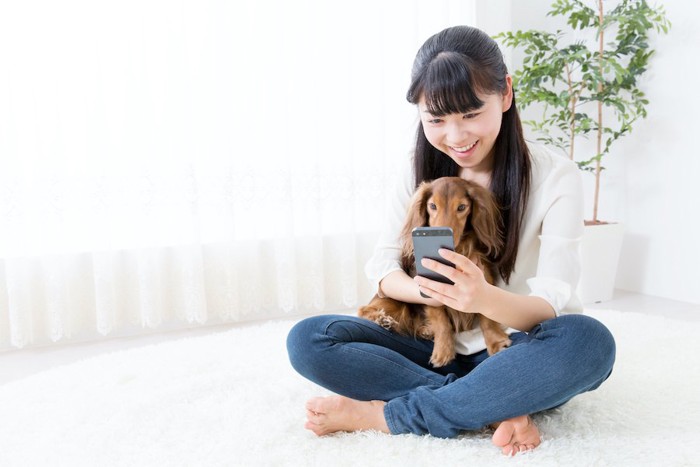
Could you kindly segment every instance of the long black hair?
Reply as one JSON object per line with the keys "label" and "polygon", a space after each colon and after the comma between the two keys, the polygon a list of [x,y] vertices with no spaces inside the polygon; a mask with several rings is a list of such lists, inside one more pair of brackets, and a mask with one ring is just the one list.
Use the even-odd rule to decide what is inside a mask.
{"label": "long black hair", "polygon": [[[481,30],[467,26],[455,26],[444,30],[430,37],[419,50],[414,61],[410,86],[406,96],[409,102],[415,104],[424,96],[428,112],[437,116],[459,113],[467,113],[484,105],[477,94],[505,94],[507,90],[506,76],[508,72],[497,44],[494,40]],[[517,256],[521,225],[530,189],[531,162],[514,98],[509,109],[504,113],[499,133],[495,142],[493,168],[490,185],[500,207],[505,247],[500,257],[494,259],[500,275],[508,284]],[[420,121],[417,131],[414,153],[415,184],[445,176],[458,176],[460,168],[452,159],[431,145],[426,138]]]}

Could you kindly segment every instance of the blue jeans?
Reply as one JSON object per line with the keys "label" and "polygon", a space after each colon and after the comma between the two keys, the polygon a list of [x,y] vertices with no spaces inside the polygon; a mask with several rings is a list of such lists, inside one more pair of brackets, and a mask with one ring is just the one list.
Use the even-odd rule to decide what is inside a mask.
{"label": "blue jeans", "polygon": [[442,368],[433,368],[429,362],[434,342],[397,335],[370,321],[353,316],[329,315],[306,318],[293,327],[287,338],[287,347],[291,365],[304,377],[338,394],[358,400],[382,400],[387,402],[384,411],[386,421],[392,434],[413,433],[448,438],[457,436],[462,431],[480,429],[492,423],[527,414],[531,414],[562,405],[576,395],[597,388],[610,375],[615,357],[615,343],[612,335],[603,324],[588,316],[571,314],[548,320],[538,325],[528,333],[519,332],[511,335],[512,346],[490,357],[485,351],[470,355],[458,355],[455,361]]}

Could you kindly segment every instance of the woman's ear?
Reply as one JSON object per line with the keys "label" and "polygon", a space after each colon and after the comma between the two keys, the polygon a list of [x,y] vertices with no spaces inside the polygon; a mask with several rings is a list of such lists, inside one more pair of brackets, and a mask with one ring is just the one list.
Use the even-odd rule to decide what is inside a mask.
{"label": "woman's ear", "polygon": [[505,112],[509,110],[512,104],[513,100],[513,94],[512,79],[511,75],[507,74],[506,77],[506,89],[502,97],[502,112]]}

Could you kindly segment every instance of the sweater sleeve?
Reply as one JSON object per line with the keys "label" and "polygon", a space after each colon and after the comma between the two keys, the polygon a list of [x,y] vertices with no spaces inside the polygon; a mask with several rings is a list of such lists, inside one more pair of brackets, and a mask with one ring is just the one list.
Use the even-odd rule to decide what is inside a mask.
{"label": "sweater sleeve", "polygon": [[580,274],[580,256],[579,247],[583,231],[583,190],[580,172],[575,165],[566,160],[554,165],[541,184],[537,198],[539,205],[537,209],[541,216],[541,224],[539,236],[539,249],[535,276],[526,280],[530,290],[530,295],[538,296],[546,300],[554,309],[556,314],[581,311],[581,304],[576,292]]}
{"label": "sweater sleeve", "polygon": [[365,265],[365,273],[377,294],[383,296],[379,286],[382,279],[392,272],[401,269],[401,254],[400,233],[404,225],[409,203],[414,191],[413,180],[413,168],[408,157],[409,161],[401,172],[397,174],[391,194],[385,206],[385,221],[372,255]]}

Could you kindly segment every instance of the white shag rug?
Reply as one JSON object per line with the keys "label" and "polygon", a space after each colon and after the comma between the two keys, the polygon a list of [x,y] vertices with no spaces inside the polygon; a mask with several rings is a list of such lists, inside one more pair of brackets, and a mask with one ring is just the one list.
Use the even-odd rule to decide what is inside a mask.
{"label": "white shag rug", "polygon": [[285,336],[294,321],[277,321],[102,355],[51,370],[0,386],[0,466],[149,466],[500,466],[534,465],[541,466],[676,466],[699,465],[700,415],[700,323],[671,320],[653,316],[613,311],[593,311],[587,313],[606,323],[617,338],[618,356],[613,374],[599,390],[579,396],[561,408],[535,417],[543,436],[543,444],[534,451],[507,459],[490,443],[490,433],[485,431],[447,440],[415,435],[392,436],[373,432],[342,434],[320,438],[303,429],[305,400],[328,393],[296,374],[287,362]]}

